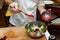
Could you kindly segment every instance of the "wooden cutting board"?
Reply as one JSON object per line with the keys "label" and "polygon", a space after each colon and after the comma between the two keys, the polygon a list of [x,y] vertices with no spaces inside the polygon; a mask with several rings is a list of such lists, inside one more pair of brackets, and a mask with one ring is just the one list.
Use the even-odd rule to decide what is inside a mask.
{"label": "wooden cutting board", "polygon": [[[46,37],[45,36],[43,36],[39,38],[32,38],[28,36],[26,33],[26,31],[25,31],[25,27],[21,26],[20,27],[11,27],[12,30],[13,30],[14,33],[16,34],[12,36],[16,36],[16,37],[8,38],[6,40],[46,40]],[[2,38],[7,31],[10,30],[9,26],[8,28],[0,28],[0,38]],[[2,36],[2,37],[1,37]]]}

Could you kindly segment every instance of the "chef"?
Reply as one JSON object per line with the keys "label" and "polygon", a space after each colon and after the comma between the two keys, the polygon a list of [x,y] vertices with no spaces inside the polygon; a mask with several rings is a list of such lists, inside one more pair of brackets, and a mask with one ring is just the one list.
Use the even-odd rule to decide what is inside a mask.
{"label": "chef", "polygon": [[[47,10],[44,8],[45,4],[52,4],[54,2],[50,0],[5,0],[6,3],[9,4],[9,9],[11,13],[11,16],[9,21],[12,25],[17,26],[21,25],[25,25],[29,22],[33,22],[36,21],[36,10],[38,7],[38,11],[39,9],[41,16],[44,12],[45,11]],[[47,20],[49,20],[48,18]]]}

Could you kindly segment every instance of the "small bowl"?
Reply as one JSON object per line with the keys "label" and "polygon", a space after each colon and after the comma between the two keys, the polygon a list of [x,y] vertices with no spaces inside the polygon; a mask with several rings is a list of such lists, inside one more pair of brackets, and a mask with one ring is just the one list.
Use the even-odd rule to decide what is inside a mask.
{"label": "small bowl", "polygon": [[47,31],[47,26],[44,22],[38,21],[34,22],[29,22],[29,23],[25,25],[25,29],[27,33],[30,37],[40,37],[44,35],[45,35],[46,29]]}

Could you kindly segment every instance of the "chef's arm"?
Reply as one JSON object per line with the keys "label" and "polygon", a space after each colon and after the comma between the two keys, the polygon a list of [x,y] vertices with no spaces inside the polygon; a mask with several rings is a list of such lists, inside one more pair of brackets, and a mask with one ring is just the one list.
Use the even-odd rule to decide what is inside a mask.
{"label": "chef's arm", "polygon": [[[52,14],[52,13],[51,9],[46,10],[45,8],[45,4],[47,4],[46,2],[46,1],[41,1],[40,1],[38,5],[38,9],[40,12],[42,20],[47,21],[49,21],[52,17],[52,15],[48,15],[48,14]],[[49,4],[50,4],[54,3],[51,1],[47,1],[48,3]],[[50,2],[51,2],[52,3],[50,3]],[[46,16],[46,14],[47,14],[47,15]]]}
{"label": "chef's arm", "polygon": [[43,6],[39,6],[38,8],[40,12],[42,20],[47,21],[49,21],[52,17],[52,15],[48,15],[53,13],[49,12],[52,10],[46,10]]}
{"label": "chef's arm", "polygon": [[45,11],[47,10],[43,7],[45,6],[38,6],[38,10],[40,11],[40,15],[41,14]]}
{"label": "chef's arm", "polygon": [[8,10],[12,13],[20,13],[21,11],[19,8],[19,6],[17,2],[16,1],[18,0],[5,0],[5,1],[9,6],[8,5]]}
{"label": "chef's arm", "polygon": [[47,1],[47,0],[42,1],[42,0],[38,2],[38,9],[40,12],[41,15],[45,10],[46,12],[45,5],[46,4],[53,4],[54,2],[50,0]]}
{"label": "chef's arm", "polygon": [[5,2],[8,4],[10,4],[14,1],[12,0],[5,0]]}

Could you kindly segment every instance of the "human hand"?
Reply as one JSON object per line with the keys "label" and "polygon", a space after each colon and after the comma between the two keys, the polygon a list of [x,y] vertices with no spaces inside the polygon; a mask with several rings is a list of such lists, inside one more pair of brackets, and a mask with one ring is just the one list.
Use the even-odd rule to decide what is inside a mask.
{"label": "human hand", "polygon": [[20,10],[19,7],[18,3],[14,2],[12,2],[9,6],[9,10],[13,13],[18,13],[22,11]]}
{"label": "human hand", "polygon": [[52,16],[52,12],[51,9],[47,9],[49,10],[44,11],[41,16],[42,18],[42,20],[47,21],[51,20]]}

